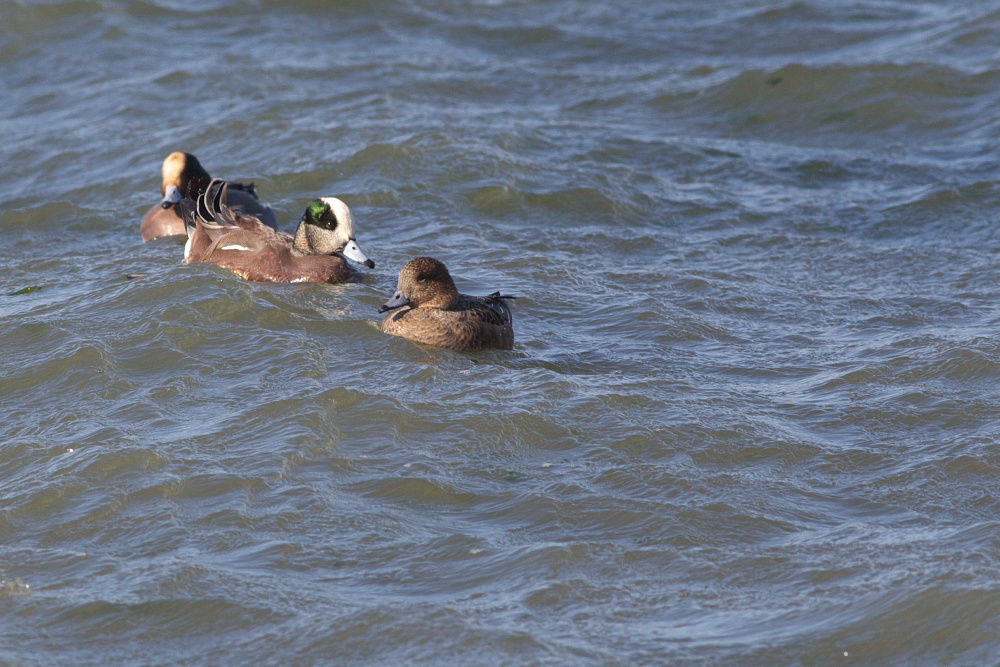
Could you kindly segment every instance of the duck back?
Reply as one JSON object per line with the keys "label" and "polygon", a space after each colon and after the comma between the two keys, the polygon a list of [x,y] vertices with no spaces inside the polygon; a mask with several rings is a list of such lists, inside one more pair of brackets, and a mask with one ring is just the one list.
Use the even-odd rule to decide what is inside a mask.
{"label": "duck back", "polygon": [[479,297],[460,294],[457,303],[449,309],[403,307],[388,314],[381,324],[382,331],[422,343],[459,351],[470,351],[488,349],[512,349],[514,342],[511,311],[499,292],[485,297]]}

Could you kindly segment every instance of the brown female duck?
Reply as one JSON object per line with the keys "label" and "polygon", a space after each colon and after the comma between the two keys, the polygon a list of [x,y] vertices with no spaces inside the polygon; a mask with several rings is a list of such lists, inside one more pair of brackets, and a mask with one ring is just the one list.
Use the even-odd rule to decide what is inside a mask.
{"label": "brown female duck", "polygon": [[[181,202],[180,207],[187,223],[188,237],[183,263],[204,262],[228,268],[246,280],[268,282],[343,282],[355,274],[345,259],[349,259],[373,268],[375,263],[365,256],[356,243],[353,216],[344,202],[331,196],[309,202],[294,236],[274,230],[256,217],[230,207],[226,202],[230,193],[227,182],[214,180],[196,202],[186,199]],[[207,197],[213,192],[212,202]]]}
{"label": "brown female duck", "polygon": [[511,312],[504,300],[515,297],[501,296],[499,292],[484,297],[470,296],[459,293],[445,265],[434,258],[420,257],[407,263],[400,272],[396,291],[392,298],[379,308],[379,312],[395,311],[386,316],[381,325],[382,331],[422,343],[462,351],[489,349],[512,349],[514,341]]}
{"label": "brown female duck", "polygon": [[[176,236],[186,234],[184,219],[176,205],[185,197],[195,200],[205,191],[212,179],[204,168],[193,154],[177,151],[167,156],[162,166],[161,202],[151,208],[142,219],[141,232],[143,240],[147,241],[163,236]],[[254,216],[266,224],[273,227],[277,225],[276,217],[270,206],[259,202],[254,185],[230,182],[229,187],[229,207]]]}

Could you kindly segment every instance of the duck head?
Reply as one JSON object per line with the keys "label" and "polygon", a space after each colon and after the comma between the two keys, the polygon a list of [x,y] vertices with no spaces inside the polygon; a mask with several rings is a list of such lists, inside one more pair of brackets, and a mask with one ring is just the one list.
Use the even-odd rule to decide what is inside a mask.
{"label": "duck head", "polygon": [[298,227],[293,244],[293,250],[300,254],[338,254],[371,268],[375,266],[374,262],[365,255],[356,243],[355,236],[354,220],[349,208],[342,200],[332,197],[325,197],[314,200],[308,204]]}
{"label": "duck head", "polygon": [[441,261],[428,257],[419,257],[408,263],[401,269],[395,294],[379,310],[380,314],[409,304],[410,308],[429,308],[448,309],[459,300],[459,293],[447,268]]}
{"label": "duck head", "polygon": [[161,171],[162,175],[161,192],[163,196],[161,207],[168,210],[186,196],[195,200],[208,186],[211,179],[208,173],[193,154],[178,151],[172,153],[164,160]]}

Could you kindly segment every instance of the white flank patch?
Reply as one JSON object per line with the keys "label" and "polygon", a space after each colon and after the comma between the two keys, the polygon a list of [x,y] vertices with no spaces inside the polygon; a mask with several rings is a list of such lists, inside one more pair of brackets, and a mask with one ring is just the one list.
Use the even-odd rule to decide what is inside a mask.
{"label": "white flank patch", "polygon": [[250,251],[251,249],[244,246],[233,244],[235,245],[224,246],[219,249],[223,250],[231,250]]}
{"label": "white flank patch", "polygon": [[190,235],[185,243],[184,250],[184,260],[188,259],[190,255],[191,245],[191,240]]}

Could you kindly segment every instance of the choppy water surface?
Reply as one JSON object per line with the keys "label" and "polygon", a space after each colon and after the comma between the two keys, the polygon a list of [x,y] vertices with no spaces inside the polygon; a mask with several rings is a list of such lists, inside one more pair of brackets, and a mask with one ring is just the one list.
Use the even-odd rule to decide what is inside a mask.
{"label": "choppy water surface", "polygon": [[[358,2],[214,1],[197,9],[172,1],[0,2],[0,664],[401,664],[996,664],[1000,659],[1000,270],[1000,75],[1000,11],[994,2],[763,2],[595,3],[578,0]],[[195,152],[214,175],[253,179],[290,228],[314,195],[340,195],[356,213],[359,245],[379,264],[358,283],[338,286],[250,284],[212,266],[181,266],[177,241],[140,242],[138,220],[158,196],[160,161],[177,149]],[[516,350],[460,355],[381,335],[375,308],[392,293],[400,265],[422,253],[446,261],[464,291],[515,293]]]}

